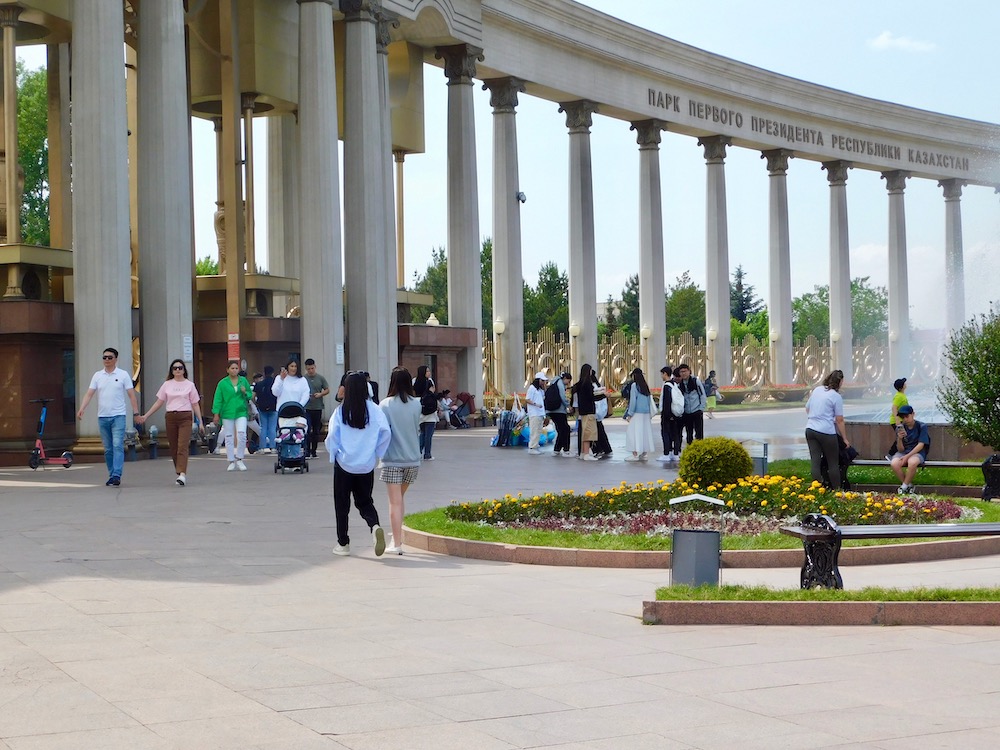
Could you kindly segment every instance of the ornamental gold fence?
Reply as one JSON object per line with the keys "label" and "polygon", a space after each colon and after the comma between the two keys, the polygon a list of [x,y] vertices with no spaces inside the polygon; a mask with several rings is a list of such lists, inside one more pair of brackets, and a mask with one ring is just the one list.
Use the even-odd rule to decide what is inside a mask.
{"label": "ornamental gold fence", "polygon": [[[767,393],[779,385],[770,381],[770,351],[768,345],[748,336],[741,342],[734,342],[732,348],[732,380],[721,385],[726,388]],[[564,371],[572,371],[571,346],[565,335],[543,328],[535,334],[528,334],[524,343],[524,384],[529,383],[535,372],[544,371],[551,375]],[[641,339],[618,332],[599,338],[597,370],[601,384],[617,388],[633,368],[642,366]],[[888,373],[888,349],[886,343],[873,336],[855,343],[853,351],[853,371],[847,381],[855,390],[876,392],[886,390],[898,373]],[[806,388],[817,386],[829,372],[830,346],[811,336],[793,348],[794,383]],[[686,333],[668,340],[665,364],[675,366],[681,363],[688,364],[696,375],[704,377],[709,369],[706,341]],[[912,371],[905,376],[919,383],[936,379],[941,369],[942,342],[917,338],[912,343]],[[484,394],[496,396],[496,363],[491,338],[484,332],[483,362]],[[662,364],[653,363],[649,369],[658,371]]]}

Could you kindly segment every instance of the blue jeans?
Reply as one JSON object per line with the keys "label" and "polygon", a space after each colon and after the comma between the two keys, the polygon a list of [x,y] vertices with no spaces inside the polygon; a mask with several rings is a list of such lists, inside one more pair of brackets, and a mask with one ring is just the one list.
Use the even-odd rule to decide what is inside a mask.
{"label": "blue jeans", "polygon": [[276,449],[276,433],[278,417],[276,411],[259,411],[259,418],[261,430],[260,439],[260,448]]}
{"label": "blue jeans", "polygon": [[126,421],[125,414],[111,417],[98,417],[98,424],[102,441],[105,451],[105,459],[109,474],[109,478],[114,477],[121,478],[123,470],[124,458],[124,441]]}
{"label": "blue jeans", "polygon": [[433,422],[420,423],[419,445],[425,459],[431,457],[431,448],[432,440],[436,424]]}

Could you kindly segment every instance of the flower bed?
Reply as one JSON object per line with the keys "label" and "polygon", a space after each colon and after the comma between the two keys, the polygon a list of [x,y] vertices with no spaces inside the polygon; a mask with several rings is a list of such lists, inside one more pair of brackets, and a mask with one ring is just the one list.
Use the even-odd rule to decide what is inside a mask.
{"label": "flower bed", "polygon": [[759,391],[759,389],[754,387],[738,386],[721,386],[718,391],[723,395],[722,403],[729,404],[740,404],[750,395]]}
{"label": "flower bed", "polygon": [[810,391],[809,387],[799,384],[781,384],[777,385],[773,385],[769,387],[769,394],[774,400],[791,402],[803,400]]}
{"label": "flower bed", "polygon": [[[751,518],[755,515],[781,523],[814,512],[830,515],[842,524],[936,523],[961,518],[963,509],[953,502],[916,496],[898,496],[869,492],[829,492],[818,483],[792,476],[753,476],[723,486],[691,484],[679,479],[671,483],[660,480],[654,483],[622,484],[614,488],[576,493],[570,490],[533,496],[507,495],[503,499],[453,504],[445,510],[450,519],[490,525],[511,524],[540,528],[568,519],[602,519],[611,516],[620,518],[648,514],[648,527],[673,525],[682,520],[682,514],[670,511],[669,499],[702,492],[724,501],[725,512],[733,518]],[[668,514],[671,524],[662,524],[663,516],[655,514]]]}

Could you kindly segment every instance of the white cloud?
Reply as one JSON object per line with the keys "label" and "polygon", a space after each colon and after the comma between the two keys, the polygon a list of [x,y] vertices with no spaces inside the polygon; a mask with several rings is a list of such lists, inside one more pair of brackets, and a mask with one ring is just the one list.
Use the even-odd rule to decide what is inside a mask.
{"label": "white cloud", "polygon": [[897,36],[889,31],[884,31],[879,35],[872,39],[868,40],[868,46],[873,49],[880,51],[891,50],[901,50],[907,52],[929,52],[936,49],[936,45],[932,42],[917,40],[904,36]]}

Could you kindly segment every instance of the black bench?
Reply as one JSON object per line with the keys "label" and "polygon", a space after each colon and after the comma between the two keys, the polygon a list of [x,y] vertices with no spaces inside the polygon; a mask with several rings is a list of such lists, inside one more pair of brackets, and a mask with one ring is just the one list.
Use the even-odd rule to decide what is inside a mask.
{"label": "black bench", "polygon": [[842,589],[843,581],[837,565],[843,539],[931,538],[986,536],[1000,535],[1000,523],[924,524],[860,525],[838,526],[831,517],[820,514],[807,514],[799,526],[781,527],[779,532],[802,539],[805,556],[799,581],[802,589],[809,589],[817,587]]}

